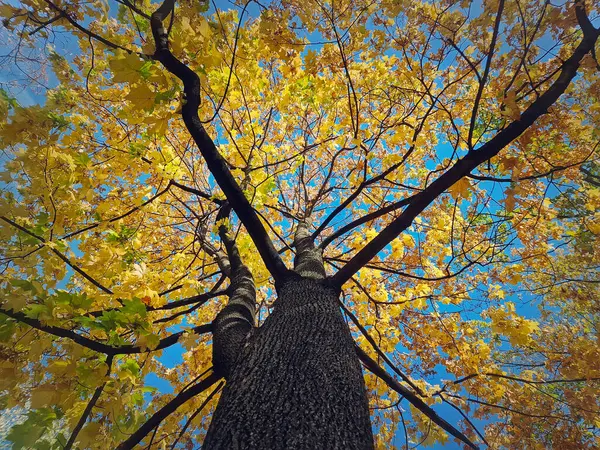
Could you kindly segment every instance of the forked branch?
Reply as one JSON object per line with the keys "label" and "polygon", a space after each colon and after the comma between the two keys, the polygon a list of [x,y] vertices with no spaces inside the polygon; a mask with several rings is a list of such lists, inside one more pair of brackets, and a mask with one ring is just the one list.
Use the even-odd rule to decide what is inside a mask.
{"label": "forked branch", "polygon": [[200,80],[197,74],[181,61],[174,56],[169,49],[169,39],[167,30],[163,26],[163,20],[170,14],[174,13],[175,0],[165,0],[157,10],[151,16],[151,26],[156,48],[154,56],[167,70],[182,81],[184,90],[184,100],[181,112],[184,123],[197,146],[215,180],[224,193],[229,203],[244,226],[255,244],[268,270],[277,282],[282,281],[288,271],[274,246],[263,225],[228,168],[226,162],[207,133],[198,115],[200,104]]}
{"label": "forked branch", "polygon": [[576,13],[584,33],[583,38],[573,53],[563,64],[559,75],[552,85],[515,120],[493,138],[479,148],[470,150],[464,158],[458,160],[452,167],[416,196],[406,209],[353,257],[332,279],[333,285],[339,288],[401,233],[407,229],[418,215],[429,206],[444,192],[462,178],[470,174],[472,170],[493,157],[527,130],[541,115],[545,114],[548,110],[566,90],[575,76],[582,60],[594,48],[600,32],[593,27],[586,15],[582,1],[578,0],[575,4]]}

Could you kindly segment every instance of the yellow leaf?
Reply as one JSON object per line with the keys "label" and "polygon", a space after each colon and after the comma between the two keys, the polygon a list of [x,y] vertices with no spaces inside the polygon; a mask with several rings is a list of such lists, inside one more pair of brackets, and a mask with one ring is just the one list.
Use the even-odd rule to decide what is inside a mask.
{"label": "yellow leaf", "polygon": [[506,193],[506,196],[504,200],[505,205],[506,209],[508,212],[512,212],[514,209],[516,201],[515,198],[515,193],[513,189],[507,189],[505,193]]}
{"label": "yellow leaf", "polygon": [[405,247],[414,247],[415,243],[414,238],[410,235],[405,233],[402,237],[402,241]]}
{"label": "yellow leaf", "polygon": [[504,115],[514,120],[518,120],[520,117],[520,109],[516,101],[516,91],[511,91],[507,93],[507,94],[504,100],[505,109],[503,112]]}
{"label": "yellow leaf", "polygon": [[204,38],[208,37],[210,33],[210,27],[206,19],[200,17],[199,22],[200,24],[198,30],[199,34]]}
{"label": "yellow leaf", "polygon": [[178,343],[182,345],[188,351],[197,346],[198,339],[199,335],[195,333],[186,332],[178,339]]}
{"label": "yellow leaf", "polygon": [[157,136],[164,136],[168,128],[169,124],[169,117],[165,117],[167,118],[162,118],[156,121],[150,129],[150,133]]}
{"label": "yellow leaf", "polygon": [[66,373],[71,372],[75,369],[75,365],[69,360],[55,360],[50,363],[47,368],[47,372],[60,376]]}
{"label": "yellow leaf", "polygon": [[152,91],[150,89],[147,84],[143,83],[132,88],[129,93],[126,97],[126,99],[132,102],[136,106],[142,109],[149,109],[154,106],[156,94]]}
{"label": "yellow leaf", "polygon": [[27,298],[23,295],[14,293],[7,297],[3,304],[3,308],[7,310],[20,311],[25,307],[27,303]]}
{"label": "yellow leaf", "polygon": [[101,426],[99,423],[93,422],[88,422],[79,434],[78,437],[79,444],[78,448],[98,448],[98,440],[100,436]]}
{"label": "yellow leaf", "polygon": [[18,380],[17,376],[18,372],[17,369],[12,362],[4,360],[6,361],[0,361],[0,389],[11,389],[17,384]]}
{"label": "yellow leaf", "polygon": [[54,404],[57,398],[57,391],[53,386],[49,385],[42,385],[32,390],[30,399],[31,403],[31,408],[36,409],[52,405]]}
{"label": "yellow leaf", "polygon": [[448,191],[454,199],[464,198],[468,198],[470,195],[471,182],[465,177],[463,177],[451,186]]}
{"label": "yellow leaf", "polygon": [[391,242],[392,251],[391,256],[396,259],[400,259],[403,257],[404,251],[404,243],[398,238]]}
{"label": "yellow leaf", "polygon": [[153,350],[158,346],[160,342],[160,338],[157,335],[153,334],[149,334],[145,335],[142,335],[137,338],[137,344],[141,347],[145,349]]}
{"label": "yellow leaf", "polygon": [[113,73],[113,81],[118,83],[127,82],[134,83],[141,80],[141,75],[139,71],[144,64],[144,62],[140,57],[133,53],[127,53],[118,49],[117,53],[117,57],[109,61],[109,65]]}
{"label": "yellow leaf", "polygon": [[595,234],[600,234],[600,222],[588,222],[587,226],[590,231]]}

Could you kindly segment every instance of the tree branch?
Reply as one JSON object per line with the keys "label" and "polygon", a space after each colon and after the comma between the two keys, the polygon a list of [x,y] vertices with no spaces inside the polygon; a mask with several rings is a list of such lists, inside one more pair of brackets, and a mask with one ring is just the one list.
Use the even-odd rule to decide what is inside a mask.
{"label": "tree branch", "polygon": [[99,35],[82,26],[70,16],[69,12],[64,10],[60,8],[52,2],[48,0],[44,0],[47,5],[52,9],[58,12],[60,16],[65,18],[71,25],[88,36],[102,43],[108,47],[112,49],[120,49],[128,53],[135,53],[131,50],[114,43]]}
{"label": "tree branch", "polygon": [[418,193],[413,196],[405,198],[367,214],[355,220],[340,228],[326,238],[320,243],[319,248],[324,250],[331,242],[344,234],[361,225],[389,213],[397,210],[407,205],[416,200],[419,195]]}
{"label": "tree branch", "polygon": [[374,183],[383,179],[392,172],[401,166],[407,158],[406,156],[399,162],[393,165],[378,175],[362,182],[356,189],[356,190],[334,209],[315,231],[312,235],[313,240],[326,228],[333,219],[356,199],[365,188]]}
{"label": "tree branch", "polygon": [[167,32],[163,26],[162,21],[173,11],[175,0],[167,0],[152,14],[151,26],[156,46],[154,57],[171,73],[177,77],[183,82],[185,99],[181,111],[183,120],[189,132],[200,151],[217,183],[224,193],[229,203],[248,232],[259,252],[267,268],[277,283],[283,280],[288,271],[267,233],[263,225],[228,168],[226,162],[205,130],[198,115],[198,111],[200,104],[200,80],[197,74],[173,55],[169,49]]}
{"label": "tree branch", "polygon": [[[500,378],[523,383],[530,384],[539,384],[537,385],[550,384],[575,383],[590,381],[600,381],[600,377],[596,377],[565,379],[536,380],[529,380],[510,375],[488,372],[483,373],[471,374],[451,382],[452,385],[457,385],[474,378],[481,376]],[[445,387],[438,392],[441,393],[445,392]]]}
{"label": "tree branch", "polygon": [[202,403],[198,409],[190,416],[174,441],[171,446],[171,450],[174,450],[177,444],[193,420],[204,408],[210,401],[214,396],[222,387],[225,382],[221,381]]}
{"label": "tree branch", "polygon": [[171,179],[170,184],[182,190],[196,195],[207,200],[209,200],[216,204],[220,206],[223,205],[224,201],[208,194],[195,188],[190,187],[182,184]]}
{"label": "tree branch", "polygon": [[192,332],[198,334],[208,333],[212,331],[212,324],[206,324],[197,326],[191,329],[180,331],[160,340],[158,345],[153,349],[148,349],[132,345],[112,346],[84,337],[71,330],[49,325],[44,325],[38,320],[27,317],[24,313],[0,309],[0,313],[8,316],[17,321],[30,326],[36,329],[58,337],[67,338],[78,344],[97,352],[103,353],[109,355],[133,354],[144,353],[162,350],[175,344],[182,335],[187,332]]}
{"label": "tree branch", "polygon": [[294,268],[295,272],[304,277],[315,279],[324,279],[326,276],[321,249],[315,247],[313,239],[308,230],[308,224],[303,220],[298,223],[294,239],[294,245],[296,248],[296,254],[294,262]]}
{"label": "tree branch", "polygon": [[476,433],[483,442],[488,446],[489,446],[489,444],[485,437],[478,429],[473,423],[469,417],[457,406],[455,405],[447,399],[443,398],[440,394],[441,399],[442,398],[443,402],[449,405],[454,409],[460,413],[461,415],[469,425]]}
{"label": "tree branch", "polygon": [[222,378],[213,372],[197,384],[192,387],[181,392],[174,398],[156,412],[135,432],[118,446],[116,450],[129,450],[134,448],[150,431],[159,426],[162,421],[171,414],[184,403],[195,396],[203,392]]}
{"label": "tree branch", "polygon": [[[476,150],[469,150],[465,157],[457,161],[453,166],[415,197],[408,207],[350,260],[332,279],[333,286],[340,288],[354,274],[394,239],[411,225],[413,220],[440,195],[463,177],[467,175],[476,167],[492,158],[530,127],[541,115],[545,114],[548,110],[565,91],[576,74],[582,59],[594,46],[599,35],[598,30],[592,28],[593,32],[584,33],[584,37],[573,53],[565,62],[556,81],[514,121],[489,141]],[[575,5],[576,10],[583,8],[580,0]]]}
{"label": "tree branch", "polygon": [[[109,289],[104,286],[89,275],[82,269],[77,266],[73,263],[64,255],[59,251],[52,247],[49,247],[52,252],[56,255],[74,270],[95,286],[104,292],[108,294],[113,294],[113,292]],[[20,225],[4,216],[0,216],[0,220],[1,219],[23,232],[33,237],[46,244],[46,243],[50,242],[42,237],[37,235],[26,228]]]}
{"label": "tree branch", "polygon": [[[63,450],[70,450],[73,446],[76,440],[77,436],[83,427],[88,417],[100,396],[103,390],[106,385],[106,380],[101,385],[96,388],[92,397],[86,406],[85,410],[79,420],[72,432],[70,437]],[[108,366],[106,377],[110,376],[111,369],[113,360],[113,355],[109,355],[107,358],[106,363]]]}
{"label": "tree branch", "polygon": [[150,16],[130,2],[129,0],[116,0],[117,2],[129,8],[136,13],[145,18],[149,20],[150,20]]}
{"label": "tree branch", "polygon": [[228,289],[217,291],[216,286],[211,291],[200,294],[187,298],[171,302],[159,307],[147,307],[148,311],[158,311],[175,309],[180,307],[189,305],[194,304],[203,304],[207,301],[213,298],[225,295],[228,293]]}
{"label": "tree branch", "polygon": [[370,336],[366,329],[362,326],[354,314],[346,308],[344,304],[340,300],[340,305],[344,312],[349,317],[373,348],[398,376],[405,382],[415,391],[421,396],[424,396],[423,392],[415,385],[409,377],[398,369],[387,356],[379,347],[376,343],[374,339]]}
{"label": "tree branch", "polygon": [[498,6],[498,10],[495,21],[492,39],[488,53],[486,64],[482,78],[480,81],[471,116],[471,120],[468,134],[467,143],[470,149],[472,149],[472,142],[473,134],[476,122],[479,105],[488,77],[492,59],[497,40],[502,13],[504,6],[504,0],[500,0]]}
{"label": "tree branch", "polygon": [[[137,206],[118,216],[112,218],[107,221],[110,223],[115,222],[128,216],[154,201],[156,199],[161,196],[169,190],[172,184],[176,184],[171,180],[166,187],[162,190],[158,192],[153,196],[138,206]],[[101,222],[89,225],[79,230],[77,230],[64,236],[60,239],[68,239],[73,237],[86,231],[97,228],[101,223]]]}
{"label": "tree branch", "polygon": [[404,397],[414,406],[432,421],[444,430],[464,443],[473,449],[479,449],[471,440],[452,425],[450,424],[441,417],[415,394],[400,384],[361,349],[356,344],[355,348],[359,358],[369,370],[383,381],[392,389]]}
{"label": "tree branch", "polygon": [[252,274],[247,266],[243,264],[237,247],[228,234],[225,224],[219,226],[219,235],[226,248],[228,258],[231,266],[230,285],[231,295],[226,305],[217,315],[213,322],[213,336],[212,357],[215,372],[219,373],[227,379],[240,356],[241,351],[255,325],[256,299],[256,292]]}

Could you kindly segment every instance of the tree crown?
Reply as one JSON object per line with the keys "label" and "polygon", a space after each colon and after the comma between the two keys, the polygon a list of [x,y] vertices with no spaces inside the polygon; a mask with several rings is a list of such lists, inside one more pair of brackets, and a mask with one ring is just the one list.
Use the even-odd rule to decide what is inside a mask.
{"label": "tree crown", "polygon": [[[228,294],[228,238],[254,277],[259,325],[271,311],[277,287],[288,278],[298,246],[293,237],[300,226],[323,255],[329,284],[338,290],[364,365],[377,441],[383,447],[397,441],[425,445],[449,439],[427,408],[451,411],[460,440],[510,448],[593,448],[599,445],[600,377],[598,269],[600,263],[599,64],[596,54],[598,7],[588,2],[477,2],[323,1],[239,2],[226,6],[197,2],[24,0],[0,6],[8,44],[0,100],[0,144],[2,148],[0,330],[0,407],[26,407],[28,417],[7,435],[16,448],[114,447],[175,404],[141,440],[142,445],[193,445],[201,440],[218,396],[211,368],[211,324]],[[152,388],[152,375],[171,385],[174,394]]]}

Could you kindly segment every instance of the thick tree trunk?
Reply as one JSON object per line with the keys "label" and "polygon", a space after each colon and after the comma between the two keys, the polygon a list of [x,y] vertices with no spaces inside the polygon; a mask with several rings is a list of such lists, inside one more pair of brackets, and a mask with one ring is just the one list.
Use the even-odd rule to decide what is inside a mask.
{"label": "thick tree trunk", "polygon": [[234,365],[228,369],[227,383],[215,412],[203,446],[204,450],[223,449],[373,449],[373,440],[363,376],[350,333],[339,308],[337,294],[321,280],[297,276],[282,285],[273,311],[262,326],[253,330]]}

